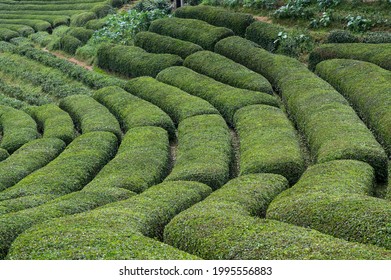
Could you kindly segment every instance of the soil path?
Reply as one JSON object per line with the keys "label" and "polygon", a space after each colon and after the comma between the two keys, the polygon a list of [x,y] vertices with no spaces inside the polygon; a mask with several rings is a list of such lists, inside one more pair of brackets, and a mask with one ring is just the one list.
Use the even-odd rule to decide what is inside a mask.
{"label": "soil path", "polygon": [[94,70],[93,69],[93,67],[84,62],[80,61],[73,57],[67,57],[62,54],[56,52],[52,52],[48,51],[45,47],[44,51],[49,52],[54,55],[60,58],[64,59],[68,61],[84,68],[90,71]]}
{"label": "soil path", "polygon": [[261,16],[254,16],[254,17],[257,21],[261,21],[269,23],[272,23],[272,21],[269,17]]}

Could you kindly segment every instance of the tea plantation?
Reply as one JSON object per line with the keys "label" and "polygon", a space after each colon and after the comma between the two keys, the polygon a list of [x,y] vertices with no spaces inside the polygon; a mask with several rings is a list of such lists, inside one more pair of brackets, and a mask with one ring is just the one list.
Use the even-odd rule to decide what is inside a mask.
{"label": "tea plantation", "polygon": [[329,31],[310,49],[303,49],[303,40],[288,48],[286,38],[292,38],[291,28],[263,21],[249,12],[206,5],[187,6],[174,9],[165,1],[144,0],[130,3],[124,0],[1,0],[0,5],[0,259],[13,260],[85,259],[186,260],[310,260],[391,260],[391,187],[389,183],[391,144],[391,40],[387,42],[388,30],[382,31],[381,40],[367,41],[375,35],[343,31]]}

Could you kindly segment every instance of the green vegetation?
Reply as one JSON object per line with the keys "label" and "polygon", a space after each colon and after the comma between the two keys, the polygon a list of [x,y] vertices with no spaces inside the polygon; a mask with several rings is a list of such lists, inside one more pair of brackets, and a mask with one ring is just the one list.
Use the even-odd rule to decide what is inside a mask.
{"label": "green vegetation", "polygon": [[19,36],[19,33],[15,31],[5,28],[1,28],[0,26],[0,41],[7,41],[11,40],[11,39]]}
{"label": "green vegetation", "polygon": [[309,68],[314,70],[318,63],[324,60],[338,58],[361,60],[369,62],[376,64],[384,69],[391,70],[391,44],[377,44],[355,43],[347,43],[345,44],[326,44],[322,45],[317,48],[310,54],[309,61]]}
{"label": "green vegetation", "polygon": [[246,31],[246,39],[250,40],[258,44],[263,48],[269,51],[273,52],[277,50],[278,46],[278,38],[280,32],[285,32],[285,28],[279,25],[271,24],[266,22],[256,21],[249,26]]}
{"label": "green vegetation", "polygon": [[391,208],[391,203],[385,200],[368,196],[367,193],[373,192],[374,178],[373,169],[367,164],[361,162],[347,161],[333,161],[327,163],[316,165],[307,170],[298,183],[290,189],[280,194],[271,204],[267,211],[267,217],[273,219],[315,229],[330,235],[350,241],[371,244],[391,249],[391,240],[389,232]]}
{"label": "green vegetation", "polygon": [[132,128],[140,126],[156,126],[161,127],[167,131],[171,139],[175,139],[175,127],[173,122],[169,116],[158,107],[142,99],[137,97],[118,87],[105,87],[94,93],[93,97],[99,102],[109,109],[112,114],[118,119],[123,130],[125,132]]}
{"label": "green vegetation", "polygon": [[254,20],[252,15],[248,14],[234,12],[224,9],[216,7],[206,6],[185,6],[180,8],[175,11],[175,16],[181,18],[190,18],[205,21],[212,25],[223,27],[230,29],[237,35],[244,36],[247,28]]}
{"label": "green vegetation", "polygon": [[259,91],[272,94],[273,90],[268,80],[261,75],[225,57],[210,51],[200,51],[186,58],[183,65],[199,73],[210,77],[216,80],[234,87],[255,91]]}
{"label": "green vegetation", "polygon": [[280,55],[275,55],[255,46],[254,43],[239,37],[230,37],[219,42],[216,46],[216,51],[242,64],[266,77],[274,87],[278,88],[288,111],[298,127],[306,137],[314,161],[320,163],[338,159],[354,159],[363,161],[372,165],[375,169],[377,177],[380,181],[386,181],[388,176],[388,162],[386,153],[374,137],[371,132],[359,118],[343,96],[328,84],[313,73],[304,65],[295,59]]}
{"label": "green vegetation", "polygon": [[278,108],[265,105],[251,105],[238,110],[234,117],[235,127],[238,133],[240,141],[240,175],[255,173],[273,173],[283,175],[292,185],[297,181],[305,169],[304,159],[301,153],[298,137],[293,126],[285,115],[283,111]]}
{"label": "green vegetation", "polygon": [[352,243],[323,234],[315,231],[269,219],[261,219],[256,216],[263,216],[269,204],[273,198],[288,187],[288,183],[283,176],[272,174],[252,174],[233,179],[221,188],[213,193],[204,200],[178,215],[165,227],[164,236],[164,241],[173,246],[205,259],[235,259],[239,260],[270,259],[302,259],[388,259],[390,253],[386,250],[371,246],[356,243]]}
{"label": "green vegetation", "polygon": [[43,132],[43,138],[57,138],[63,140],[68,145],[75,137],[74,124],[69,114],[61,109],[57,105],[51,104],[47,104],[40,106],[31,106],[26,109],[26,112],[31,115],[38,125],[38,129]]}
{"label": "green vegetation", "polygon": [[200,46],[190,42],[177,39],[167,36],[160,35],[156,33],[150,32],[139,32],[134,38],[134,45],[139,47],[151,53],[165,53],[174,54],[179,56],[183,59],[192,54],[199,51],[204,50]]}
{"label": "green vegetation", "polygon": [[8,158],[9,156],[9,155],[8,151],[2,148],[0,148],[0,162]]}
{"label": "green vegetation", "polygon": [[205,100],[189,94],[177,88],[158,81],[150,77],[138,77],[127,82],[124,88],[132,94],[152,103],[160,108],[169,115],[173,122],[177,125],[186,118],[198,115],[211,114],[216,114],[219,112],[214,107]]}
{"label": "green vegetation", "polygon": [[6,159],[0,162],[0,192],[14,185],[24,177],[47,164],[60,154],[65,147],[65,143],[59,139],[53,138],[48,138],[42,139],[33,140],[25,144]]}
{"label": "green vegetation", "polygon": [[159,19],[152,22],[149,28],[149,31],[187,41],[194,43],[200,46],[206,50],[213,50],[215,44],[220,40],[229,36],[234,35],[232,30],[226,28],[213,26],[203,21],[194,19],[170,18],[166,18],[162,19]]}
{"label": "green vegetation", "polygon": [[98,50],[98,66],[104,69],[122,74],[128,77],[149,76],[155,77],[162,70],[171,66],[182,65],[183,60],[179,56],[170,54],[158,54],[148,53],[138,47],[130,46],[112,45],[104,44]]}
{"label": "green vegetation", "polygon": [[37,138],[38,136],[37,126],[34,120],[26,113],[20,110],[15,109],[7,106],[0,106],[0,127],[2,130],[2,136],[0,144],[0,148],[7,150],[11,154],[18,149],[24,144]]}
{"label": "green vegetation", "polygon": [[141,194],[119,202],[108,204],[92,211],[49,221],[35,226],[24,232],[13,242],[6,259],[106,259],[140,260],[147,259],[197,259],[197,257],[176,249],[157,240],[161,236],[164,226],[177,214],[203,199],[211,192],[210,188],[203,184],[194,182],[177,181],[179,182],[166,182],[152,187]]}
{"label": "green vegetation", "polygon": [[316,68],[316,73],[328,82],[348,99],[355,109],[358,111],[362,118],[378,137],[381,143],[383,143],[388,153],[391,154],[391,130],[389,129],[391,124],[391,114],[390,110],[391,100],[391,72],[383,69],[378,66],[371,63],[353,60],[337,59],[320,62]]}
{"label": "green vegetation", "polygon": [[61,100],[59,104],[60,108],[69,113],[73,120],[76,126],[83,134],[94,131],[106,131],[114,133],[119,139],[123,138],[119,123],[116,118],[112,115],[108,109],[93,98],[88,96],[82,95],[74,95],[68,97]]}
{"label": "green vegetation", "polygon": [[256,104],[265,104],[273,106],[279,106],[274,96],[265,93],[235,88],[193,71],[185,67],[169,67],[158,74],[157,80],[177,87],[191,94],[206,100],[216,108],[219,110],[219,111],[229,124],[233,124],[233,116],[237,110],[245,106]]}
{"label": "green vegetation", "polygon": [[15,185],[5,190],[0,193],[0,206],[2,214],[23,210],[24,209],[38,206],[63,195],[82,189],[113,156],[117,147],[117,139],[112,133],[106,132],[90,132],[77,137],[62,153],[47,165],[24,178]]}
{"label": "green vegetation", "polygon": [[218,115],[201,115],[188,118],[182,121],[178,127],[178,146],[176,162],[172,171],[166,179],[170,181],[187,180],[200,182],[208,185],[213,189],[217,189],[228,181],[232,153],[230,133],[228,128],[223,118]]}

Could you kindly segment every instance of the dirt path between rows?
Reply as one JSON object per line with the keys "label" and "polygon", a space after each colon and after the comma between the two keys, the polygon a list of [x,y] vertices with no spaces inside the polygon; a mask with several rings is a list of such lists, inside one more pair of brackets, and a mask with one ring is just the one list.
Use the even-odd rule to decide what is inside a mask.
{"label": "dirt path between rows", "polygon": [[51,52],[45,48],[43,50],[47,52],[49,52],[57,57],[64,59],[68,61],[84,68],[90,71],[94,70],[93,69],[93,67],[84,62],[80,61],[73,57],[67,57],[60,53],[55,52]]}
{"label": "dirt path between rows", "polygon": [[261,16],[254,16],[254,18],[258,21],[266,22],[268,23],[272,23],[272,21],[269,17]]}

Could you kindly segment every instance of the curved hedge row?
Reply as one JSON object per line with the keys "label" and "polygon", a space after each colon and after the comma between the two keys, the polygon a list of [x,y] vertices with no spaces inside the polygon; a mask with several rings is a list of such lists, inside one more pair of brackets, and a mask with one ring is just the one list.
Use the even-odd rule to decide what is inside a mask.
{"label": "curved hedge row", "polygon": [[151,53],[165,53],[177,55],[184,59],[188,56],[196,52],[203,50],[203,48],[196,44],[186,41],[181,40],[151,32],[140,32],[135,35],[134,41],[134,45],[143,49]]}
{"label": "curved hedge row", "polygon": [[81,27],[72,27],[67,30],[66,34],[70,35],[76,38],[82,42],[84,44],[88,43],[87,42],[92,36],[94,32],[93,30],[88,29]]}
{"label": "curved hedge row", "polygon": [[210,77],[216,80],[234,87],[256,91],[266,92],[270,94],[274,93],[272,87],[268,80],[261,75],[245,67],[244,66],[216,53],[208,51],[201,51],[187,57],[184,62],[184,66],[185,66],[199,73]]}
{"label": "curved hedge row", "polygon": [[0,162],[8,158],[9,156],[9,155],[8,151],[2,148],[0,148]]}
{"label": "curved hedge row", "polygon": [[314,161],[320,163],[338,159],[354,159],[367,162],[373,166],[380,181],[386,181],[388,176],[388,162],[386,153],[369,130],[342,96],[329,84],[314,74],[304,65],[297,60],[285,56],[272,54],[256,46],[251,42],[239,37],[230,37],[219,42],[216,46],[216,51],[242,64],[266,77],[280,92],[290,114],[298,127],[306,137]]}
{"label": "curved hedge row", "polygon": [[40,205],[60,196],[79,190],[92,179],[99,170],[111,159],[117,148],[117,139],[112,133],[106,132],[90,132],[77,137],[61,154],[47,165],[24,178],[15,185],[5,190],[0,193],[0,206],[2,213],[13,212]]}
{"label": "curved hedge row", "polygon": [[198,115],[211,114],[218,114],[218,111],[210,104],[205,100],[189,94],[177,88],[164,83],[160,82],[153,78],[149,77],[140,77],[129,80],[124,87],[129,92],[147,101],[152,103],[160,108],[168,114],[174,122],[176,124],[178,124],[186,118]]}
{"label": "curved hedge row", "polygon": [[364,121],[375,133],[386,148],[389,154],[391,154],[391,97],[391,72],[371,63],[352,60],[338,59],[334,59],[319,63],[316,68],[316,73],[328,82],[348,99],[353,106],[359,113]]}
{"label": "curved hedge row", "polygon": [[34,33],[36,31],[31,27],[26,25],[16,24],[1,24],[2,27],[5,28],[18,32],[20,36],[22,36],[26,37]]}
{"label": "curved hedge row", "polygon": [[278,108],[265,105],[251,105],[238,110],[235,114],[234,119],[234,123],[240,139],[240,175],[255,173],[273,173],[282,175],[287,178],[290,184],[294,184],[305,170],[305,165],[303,157],[301,153],[298,136],[293,126],[282,110]]}
{"label": "curved hedge row", "polygon": [[186,6],[176,9],[174,16],[182,18],[191,18],[200,20],[205,21],[213,25],[228,28],[235,32],[236,35],[244,36],[247,28],[250,24],[254,22],[253,16],[249,14],[228,11],[228,10],[221,8],[209,6],[204,6]]}
{"label": "curved hedge row", "polygon": [[[327,234],[350,241],[371,244],[391,249],[391,237],[389,231],[389,227],[391,223],[391,202],[382,199],[366,196],[366,192],[371,192],[374,184],[373,169],[367,164],[361,162],[345,161],[335,161],[315,166],[307,171],[295,186],[276,197],[271,204],[267,211],[267,217],[273,219],[315,229]],[[322,180],[325,176],[326,180]]]}
{"label": "curved hedge row", "polygon": [[80,40],[73,36],[66,34],[59,39],[59,49],[64,51],[70,54],[75,54],[77,49],[83,45],[83,44]]}
{"label": "curved hedge row", "polygon": [[0,41],[7,41],[11,40],[11,39],[19,36],[19,33],[15,31],[11,30],[7,28],[4,28],[0,27]]}
{"label": "curved hedge row", "polygon": [[83,26],[90,20],[96,19],[97,17],[97,15],[93,12],[87,11],[85,12],[76,14],[71,17],[70,22],[70,26],[78,27],[82,27]]}
{"label": "curved hedge row", "polygon": [[265,93],[236,88],[222,83],[185,67],[172,67],[164,70],[157,75],[157,80],[177,87],[191,94],[206,100],[216,108],[217,108],[229,124],[233,124],[233,116],[237,110],[245,106],[255,104],[265,104],[278,107],[277,101],[275,97]]}
{"label": "curved hedge row", "polygon": [[109,109],[112,114],[119,120],[120,124],[125,132],[132,128],[140,126],[156,126],[161,127],[167,131],[171,139],[175,139],[175,127],[173,122],[167,114],[158,107],[144,100],[133,95],[119,87],[107,87],[99,90],[94,93],[93,97],[99,102]]}
{"label": "curved hedge row", "polygon": [[370,62],[376,64],[384,69],[391,70],[391,43],[378,44],[356,43],[348,43],[344,44],[325,44],[318,47],[311,52],[309,58],[309,68],[314,69],[319,62],[330,59],[339,58],[360,60]]}
{"label": "curved hedge row", "polygon": [[213,26],[203,21],[194,19],[170,18],[165,18],[163,19],[154,20],[149,27],[149,31],[163,35],[168,36],[187,41],[189,41],[198,45],[207,50],[213,50],[215,44],[222,39],[235,34],[231,30],[226,28]]}
{"label": "curved hedge row", "polygon": [[32,27],[36,32],[41,31],[49,31],[52,29],[52,25],[48,22],[43,20],[36,20],[30,19],[32,20],[26,19],[0,19],[0,23],[1,27],[3,24],[24,25],[26,25]]}
{"label": "curved hedge row", "polygon": [[6,159],[0,162],[0,192],[14,185],[23,178],[34,171],[44,166],[54,159],[65,149],[65,143],[59,139],[53,138],[48,138],[44,139],[39,139],[31,141],[21,147]]}
{"label": "curved hedge row", "polygon": [[203,201],[176,216],[164,229],[164,242],[205,259],[220,259],[224,260],[235,259],[239,260],[270,259],[284,259],[288,260],[297,259],[390,259],[390,251],[373,246],[349,242],[326,235],[319,232],[269,219],[261,219],[256,216],[262,216],[272,199],[282,191],[288,187],[288,183],[284,177],[274,174],[252,174],[239,177],[228,182],[225,186],[214,192]]}
{"label": "curved hedge row", "polygon": [[[157,240],[166,224],[177,214],[206,197],[211,192],[210,188],[200,183],[179,181],[177,182],[166,182],[152,187],[141,194],[119,202],[108,204],[92,211],[49,221],[32,227],[19,236],[13,243],[6,258],[11,259],[123,259],[135,259],[139,260],[146,259],[154,260],[159,259],[197,259],[197,257],[174,248]],[[63,233],[58,236],[58,232]],[[64,251],[64,247],[69,248]],[[52,239],[55,234],[56,238]]]}
{"label": "curved hedge row", "polygon": [[99,47],[97,55],[98,61],[98,66],[104,69],[122,74],[129,77],[146,76],[150,76],[154,77],[162,70],[171,66],[182,65],[183,61],[179,56],[170,54],[157,54],[149,53],[138,47],[131,46],[113,45],[104,44]]}
{"label": "curved hedge row", "polygon": [[213,189],[217,189],[229,179],[230,167],[232,156],[232,151],[230,133],[226,123],[222,117],[218,115],[201,115],[188,118],[181,122],[178,127],[178,145],[176,161],[173,170],[165,180],[172,181],[182,180],[197,181],[208,185]]}
{"label": "curved hedge row", "polygon": [[26,109],[27,113],[30,114],[37,123],[40,130],[43,131],[43,138],[58,138],[62,140],[68,145],[75,137],[74,124],[69,114],[61,109],[57,105],[51,104],[47,104],[37,107],[31,106]]}
{"label": "curved hedge row", "polygon": [[256,21],[250,25],[247,29],[245,38],[254,42],[259,45],[263,48],[271,52],[276,51],[278,47],[278,43],[276,41],[278,38],[278,34],[285,31],[284,28],[278,25],[260,21]]}
{"label": "curved hedge row", "polygon": [[123,188],[136,193],[140,193],[153,185],[160,183],[168,173],[170,153],[168,135],[166,131],[159,127],[138,127],[130,129],[125,135],[122,141],[117,154],[114,159],[104,166],[94,179],[82,190],[87,191],[94,191],[94,189],[108,186],[111,188]]}
{"label": "curved hedge row", "polygon": [[93,98],[88,96],[82,95],[74,95],[60,100],[59,107],[70,114],[77,128],[80,129],[81,133],[86,133],[94,131],[106,131],[114,133],[118,138],[118,139],[122,139],[122,134],[118,120],[112,115],[108,109]]}
{"label": "curved hedge row", "polygon": [[24,144],[37,138],[38,136],[37,125],[33,119],[26,113],[20,110],[14,109],[10,107],[6,106],[0,106],[0,129],[2,129],[2,138],[0,144],[0,148],[6,149],[10,154],[17,150]]}

